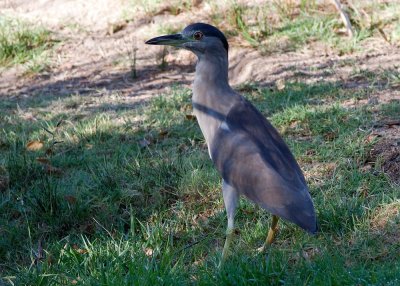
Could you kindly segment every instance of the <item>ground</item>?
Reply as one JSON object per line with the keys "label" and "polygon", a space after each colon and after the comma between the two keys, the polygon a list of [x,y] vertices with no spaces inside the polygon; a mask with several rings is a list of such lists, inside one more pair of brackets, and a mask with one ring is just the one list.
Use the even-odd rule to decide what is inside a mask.
{"label": "ground", "polygon": [[[323,1],[311,1],[317,6],[302,8],[294,1],[270,1],[275,10],[257,10],[265,1],[216,4],[212,1],[185,1],[163,4],[156,1],[69,1],[47,0],[29,3],[15,0],[0,3],[1,14],[44,26],[51,32],[51,47],[43,54],[27,62],[5,64],[0,68],[1,126],[0,147],[0,237],[0,282],[19,285],[85,284],[125,285],[132,281],[136,284],[304,284],[323,285],[328,278],[330,284],[351,285],[357,284],[396,285],[399,280],[400,233],[400,60],[398,16],[399,6],[389,1],[376,1],[378,6],[358,6],[352,12],[353,25],[369,34],[350,41],[343,35],[333,7]],[[317,237],[310,237],[291,224],[283,223],[275,246],[266,257],[253,251],[263,242],[270,216],[244,200],[238,215],[238,242],[231,260],[222,271],[215,270],[223,242],[226,221],[221,198],[219,177],[209,161],[203,138],[191,113],[190,90],[196,58],[187,51],[143,45],[145,40],[158,35],[179,31],[188,23],[198,21],[213,22],[229,34],[230,83],[266,115],[284,136],[304,171],[316,206],[321,232]],[[310,23],[302,14],[314,9],[332,17],[320,24]],[[274,26],[265,32],[252,21],[253,13],[266,17]],[[359,15],[371,13],[378,7],[381,19],[374,24]],[[216,9],[225,17],[220,20]]]}

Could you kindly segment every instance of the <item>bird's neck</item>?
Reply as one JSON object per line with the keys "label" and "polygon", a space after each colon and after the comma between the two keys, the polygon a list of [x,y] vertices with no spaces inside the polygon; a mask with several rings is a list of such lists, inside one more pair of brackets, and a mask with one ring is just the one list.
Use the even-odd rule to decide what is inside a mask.
{"label": "bird's neck", "polygon": [[193,87],[193,95],[192,100],[194,111],[207,142],[213,137],[206,131],[212,126],[217,127],[226,116],[231,108],[239,98],[240,96],[232,90],[228,82],[228,58],[226,52],[224,54],[220,55],[214,51],[213,55],[208,55],[206,54],[199,58],[196,67],[196,72]]}
{"label": "bird's neck", "polygon": [[197,119],[210,151],[210,145],[215,135],[215,131],[225,119],[231,107],[235,102],[235,97],[236,95],[229,85],[228,80],[228,58],[226,53],[219,53],[215,51],[212,55],[204,54],[198,57],[198,61],[196,67],[196,72],[193,87],[193,95],[192,99],[193,107],[193,111]]}
{"label": "bird's neck", "polygon": [[227,52],[210,54],[206,53],[198,57],[198,61],[196,67],[196,71],[194,85],[195,90],[197,86],[207,86],[211,88],[225,88],[229,87],[228,78],[228,57],[226,53]]}

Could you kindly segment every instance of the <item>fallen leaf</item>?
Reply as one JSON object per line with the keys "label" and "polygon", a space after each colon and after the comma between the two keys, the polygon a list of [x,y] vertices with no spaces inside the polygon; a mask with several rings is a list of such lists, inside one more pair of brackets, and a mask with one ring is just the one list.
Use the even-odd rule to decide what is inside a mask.
{"label": "fallen leaf", "polygon": [[285,89],[285,83],[284,79],[278,79],[275,83],[276,87],[278,90],[282,90]]}
{"label": "fallen leaf", "polygon": [[48,159],[44,157],[37,157],[36,160],[37,161],[42,164],[50,164],[50,163],[49,159]]}
{"label": "fallen leaf", "polygon": [[166,136],[170,133],[169,132],[168,130],[161,130],[159,133],[159,137],[162,138],[168,137]]}
{"label": "fallen leaf", "polygon": [[42,141],[34,140],[33,141],[29,141],[26,146],[27,150],[32,151],[37,151],[43,148],[44,144]]}
{"label": "fallen leaf", "polygon": [[378,136],[379,135],[373,134],[368,134],[370,135],[366,136],[365,141],[366,143],[370,143],[374,141]]}
{"label": "fallen leaf", "polygon": [[325,140],[330,141],[335,140],[333,139],[337,138],[337,134],[334,132],[328,132],[323,135],[323,136]]}
{"label": "fallen leaf", "polygon": [[54,259],[53,255],[49,254],[47,254],[46,261],[48,265],[52,265],[53,264],[56,262],[55,257]]}
{"label": "fallen leaf", "polygon": [[78,249],[75,249],[76,252],[80,254],[87,254],[89,251],[86,249],[76,248]]}
{"label": "fallen leaf", "polygon": [[298,127],[300,125],[299,121],[295,120],[296,121],[292,121],[290,124],[290,128],[294,128],[293,129]]}
{"label": "fallen leaf", "polygon": [[187,114],[185,115],[186,119],[191,120],[196,120],[196,116],[191,114]]}
{"label": "fallen leaf", "polygon": [[37,120],[32,113],[28,112],[22,115],[20,115],[20,118],[30,121],[37,121]]}
{"label": "fallen leaf", "polygon": [[89,150],[93,148],[93,145],[91,144],[85,144],[85,148]]}
{"label": "fallen leaf", "polygon": [[153,249],[149,248],[146,248],[144,251],[147,257],[148,256],[152,256],[153,254]]}
{"label": "fallen leaf", "polygon": [[309,149],[305,152],[307,153],[305,154],[310,156],[311,155],[315,155],[316,153],[317,152],[313,149]]}
{"label": "fallen leaf", "polygon": [[313,259],[313,258],[321,253],[320,249],[316,247],[309,247],[305,249],[303,249],[301,254],[304,259],[309,261]]}
{"label": "fallen leaf", "polygon": [[46,164],[44,168],[45,172],[51,175],[61,175],[63,173],[61,168],[55,167],[49,164]]}
{"label": "fallen leaf", "polygon": [[113,23],[109,23],[107,28],[107,32],[106,35],[112,35],[122,30],[127,27],[127,22],[125,21],[119,21],[121,22]]}
{"label": "fallen leaf", "polygon": [[79,246],[75,244],[73,244],[72,247],[75,251],[81,254],[85,254],[89,252],[87,249],[83,249],[79,248]]}
{"label": "fallen leaf", "polygon": [[360,168],[361,172],[365,173],[370,172],[371,172],[372,168],[373,167],[369,164],[367,164],[365,165]]}
{"label": "fallen leaf", "polygon": [[25,110],[22,110],[18,104],[17,105],[17,113],[19,116],[21,118],[25,120],[33,121],[37,121],[37,120],[32,113]]}
{"label": "fallen leaf", "polygon": [[65,194],[64,199],[70,203],[71,204],[75,204],[77,201],[76,197],[70,195],[66,195]]}
{"label": "fallen leaf", "polygon": [[87,249],[77,249],[77,252],[81,254],[85,254],[89,252]]}

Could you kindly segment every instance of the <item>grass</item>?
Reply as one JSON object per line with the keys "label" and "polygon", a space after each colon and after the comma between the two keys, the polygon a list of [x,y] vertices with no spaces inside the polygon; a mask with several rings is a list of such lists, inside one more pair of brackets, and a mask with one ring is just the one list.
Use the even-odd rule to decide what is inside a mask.
{"label": "grass", "polygon": [[168,13],[172,15],[176,16],[185,11],[190,11],[193,7],[194,2],[186,0],[182,1],[173,0],[166,3],[162,1],[158,0],[129,0],[126,7],[123,11],[122,16],[125,19],[130,21],[135,19],[139,13],[149,16],[153,16],[162,13]]}
{"label": "grass", "polygon": [[[166,5],[162,1],[154,0],[137,0],[129,2],[131,7],[126,10],[125,14],[136,14],[139,10],[150,18],[159,13],[174,15],[191,12],[197,14],[202,13],[203,21],[208,22],[220,28],[229,38],[236,37],[236,41],[259,50],[265,54],[298,50],[315,43],[322,44],[326,50],[333,50],[340,54],[349,54],[359,50],[361,43],[373,37],[382,37],[392,45],[399,45],[399,37],[400,5],[391,1],[355,1],[355,3],[346,4],[346,12],[349,16],[354,30],[354,38],[348,39],[343,23],[338,13],[332,4],[328,2],[322,4],[314,0],[308,1],[304,0],[298,1],[289,0],[279,1],[262,1],[256,4],[250,2],[244,3],[233,0],[223,1],[205,1],[204,5],[197,6],[190,1],[171,1]],[[162,26],[160,30],[176,32],[180,31],[185,27],[185,23],[176,23],[169,26]],[[124,17],[132,20],[132,15]]]}
{"label": "grass", "polygon": [[[185,285],[189,284],[202,285],[300,285],[396,285],[400,278],[399,244],[398,233],[400,218],[396,211],[400,206],[399,187],[392,184],[380,170],[365,171],[363,167],[373,142],[366,140],[378,116],[398,118],[399,105],[394,103],[346,108],[340,104],[346,100],[367,98],[376,87],[372,86],[357,91],[334,84],[307,85],[300,82],[288,82],[283,90],[264,88],[247,89],[246,94],[282,133],[305,172],[316,207],[321,231],[318,236],[312,237],[290,223],[282,223],[277,240],[267,258],[254,250],[263,243],[271,219],[269,214],[243,199],[237,215],[237,225],[241,232],[236,237],[231,258],[221,271],[216,270],[224,240],[226,221],[220,188],[220,178],[209,159],[199,127],[187,114],[191,114],[190,91],[177,87],[170,94],[158,96],[145,106],[132,109],[118,102],[118,96],[109,102],[99,102],[98,108],[86,108],[92,100],[90,96],[73,95],[58,99],[47,97],[3,100],[0,105],[0,239],[0,272],[3,283],[14,285]],[[40,142],[36,151],[29,147],[28,142]]]}
{"label": "grass", "polygon": [[[286,82],[283,89],[267,88],[251,85],[245,86],[242,91],[281,132],[305,173],[316,208],[321,230],[319,235],[312,237],[290,223],[280,223],[280,231],[268,257],[254,251],[264,242],[271,215],[243,199],[237,215],[237,225],[241,232],[236,236],[231,258],[221,270],[217,269],[225,237],[226,219],[221,192],[220,177],[209,159],[204,140],[196,121],[191,116],[190,91],[177,85],[170,93],[154,98],[146,105],[133,108],[118,94],[99,95],[100,91],[83,95],[76,93],[66,96],[38,94],[26,97],[3,98],[0,103],[0,285],[234,285],[397,285],[400,279],[400,253],[399,228],[400,190],[381,170],[379,161],[370,169],[364,168],[374,141],[369,140],[374,124],[381,119],[399,119],[400,107],[398,102],[362,104],[347,108],[345,102],[366,99],[377,91],[392,91],[399,87],[399,73],[395,68],[374,72],[356,67],[348,80],[369,84],[358,88],[349,88],[333,83],[306,84],[300,81]],[[291,6],[292,1],[273,1],[270,14],[263,6],[253,9],[236,5],[228,13],[228,35],[243,37],[254,47],[269,52],[299,49],[313,42],[322,42],[342,53],[355,51],[360,42],[375,34],[378,27],[394,41],[398,39],[397,4],[355,8],[372,14],[370,21],[354,11],[351,16],[358,31],[353,41],[346,41],[336,30],[342,26],[337,14],[323,15],[311,1],[301,1],[300,6]],[[40,63],[53,42],[48,31],[28,27],[20,22],[1,19],[0,65]],[[145,4],[142,8],[151,14],[157,12],[158,0],[132,2]],[[248,21],[253,15],[278,14],[278,21]],[[169,13],[176,14],[190,7],[189,1],[183,4],[173,3]],[[393,15],[382,20],[376,10],[386,17],[389,12]],[[164,31],[174,31],[175,26],[165,26]],[[223,20],[211,15],[215,23]],[[132,56],[132,72],[135,64]]]}
{"label": "grass", "polygon": [[46,29],[39,27],[33,27],[27,23],[17,20],[4,17],[0,17],[0,66],[9,67],[7,66],[18,64],[26,64],[28,73],[37,73],[45,70],[48,64],[46,51],[50,49],[54,44],[54,39],[52,39],[51,33]]}
{"label": "grass", "polygon": [[400,6],[395,3],[383,3],[379,4],[375,1],[361,2],[351,6],[347,11],[355,29],[355,34],[352,39],[348,39],[343,30],[343,24],[336,10],[329,4],[320,5],[315,1],[265,1],[256,5],[246,4],[239,4],[235,1],[227,2],[231,4],[219,4],[209,1],[213,8],[210,17],[211,22],[218,27],[222,27],[228,36],[236,36],[240,38],[242,43],[246,43],[264,53],[271,53],[292,51],[317,42],[341,54],[348,54],[358,50],[361,42],[374,36],[385,37],[387,41],[394,45],[398,44],[398,29],[397,24],[400,19],[398,13]]}

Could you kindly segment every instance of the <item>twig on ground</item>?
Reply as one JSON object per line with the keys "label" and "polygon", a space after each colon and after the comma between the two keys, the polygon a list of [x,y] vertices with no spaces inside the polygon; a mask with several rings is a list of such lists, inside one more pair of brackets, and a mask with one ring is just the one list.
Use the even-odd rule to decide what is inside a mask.
{"label": "twig on ground", "polygon": [[348,16],[344,11],[342,8],[342,6],[339,0],[332,0],[332,1],[339,13],[344,23],[349,37],[352,38],[354,34],[352,29],[352,25],[351,24]]}

